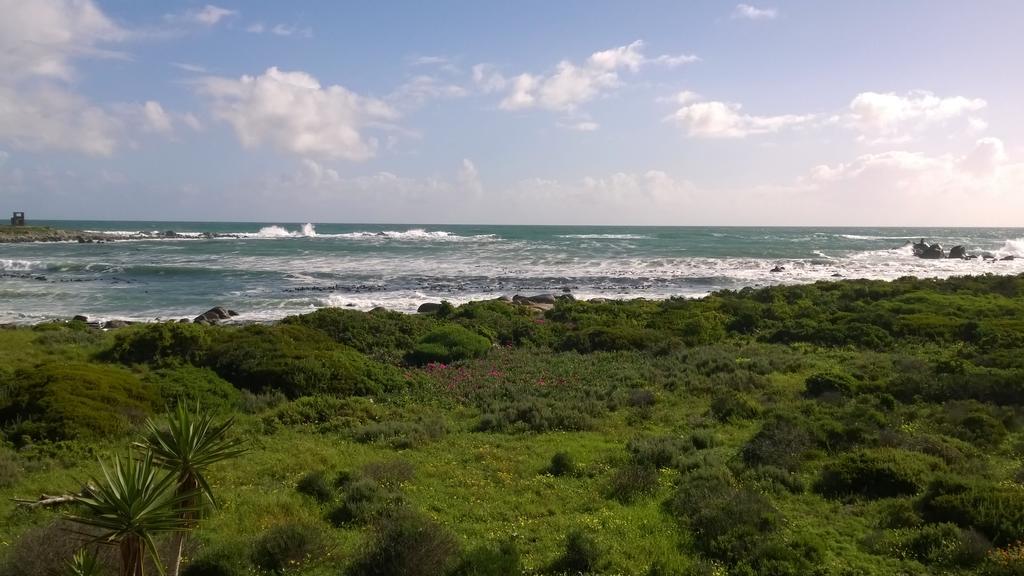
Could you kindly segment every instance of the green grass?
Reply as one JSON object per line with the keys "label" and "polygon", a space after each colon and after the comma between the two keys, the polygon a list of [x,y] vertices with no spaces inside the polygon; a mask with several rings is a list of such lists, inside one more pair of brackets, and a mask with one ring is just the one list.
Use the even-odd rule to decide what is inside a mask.
{"label": "green grass", "polygon": [[[563,301],[541,318],[504,303],[474,303],[431,318],[327,310],[264,328],[205,328],[201,331],[137,327],[106,333],[75,324],[0,330],[0,411],[33,373],[115,374],[139,382],[157,401],[198,400],[238,419],[236,433],[252,442],[248,454],[213,467],[209,476],[221,508],[199,523],[196,558],[226,558],[243,573],[254,573],[251,555],[254,545],[273,527],[297,526],[310,533],[317,552],[287,573],[336,576],[351,568],[373,539],[374,521],[333,527],[326,517],[345,493],[332,483],[342,472],[358,478],[366,468],[399,461],[403,480],[387,487],[403,505],[438,523],[456,538],[463,553],[515,542],[526,574],[548,573],[559,565],[570,532],[592,536],[604,573],[731,574],[788,574],[805,554],[820,575],[945,574],[1003,574],[983,555],[993,541],[1003,562],[1024,566],[1013,546],[1024,522],[1002,510],[1022,500],[1024,384],[1024,278],[980,277],[944,281],[844,282],[719,294],[700,301],[588,303]],[[62,511],[19,509],[11,499],[74,491],[99,469],[95,458],[120,450],[139,433],[131,430],[96,437],[83,433],[56,442],[16,436],[26,425],[15,416],[6,416],[0,462],[0,558],[8,556],[21,534],[60,515]],[[427,333],[448,323],[497,343],[455,362],[418,367],[411,354]],[[772,510],[773,523],[748,541],[708,543],[701,524],[731,513],[742,529],[747,505]],[[612,482],[637,461],[644,441],[676,452],[660,458],[653,488],[617,499]],[[678,510],[666,505],[703,474],[721,479],[695,509]],[[323,472],[335,493],[325,503],[297,491],[297,485],[309,472]],[[892,493],[859,490],[864,478],[908,478]],[[556,477],[547,472],[554,453],[569,454],[574,470]],[[924,523],[921,527],[888,527],[893,506]],[[763,462],[745,456],[755,435],[762,454],[786,456]],[[353,372],[380,385],[352,387]],[[790,432],[757,435],[778,421]],[[110,410],[124,410],[129,403],[110,396]],[[738,558],[723,550],[750,549],[749,556]],[[325,358],[346,363],[327,371]],[[101,389],[87,377],[81,387]]]}

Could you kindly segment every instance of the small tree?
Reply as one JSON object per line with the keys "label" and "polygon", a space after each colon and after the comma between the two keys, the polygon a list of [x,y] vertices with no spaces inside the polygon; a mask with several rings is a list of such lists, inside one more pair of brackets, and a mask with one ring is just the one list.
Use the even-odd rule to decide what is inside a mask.
{"label": "small tree", "polygon": [[[168,426],[164,429],[159,428],[152,420],[147,421],[148,432],[143,442],[137,445],[151,452],[156,463],[168,470],[177,480],[179,516],[187,529],[193,528],[201,510],[200,499],[204,496],[214,508],[216,504],[212,489],[205,477],[209,467],[216,463],[236,457],[245,452],[242,440],[229,438],[228,433],[235,422],[232,417],[217,426],[213,414],[203,411],[197,403],[193,413],[182,402],[176,408],[168,413]],[[183,531],[177,535],[176,555],[172,568],[172,576],[178,576],[187,533]]]}
{"label": "small tree", "polygon": [[129,454],[124,460],[116,454],[109,468],[101,462],[102,480],[94,479],[93,486],[74,498],[84,509],[84,513],[70,516],[71,521],[101,529],[96,541],[118,546],[121,559],[120,576],[144,576],[144,567],[147,554],[152,554],[159,571],[163,573],[153,536],[167,532],[183,532],[187,527],[182,515],[183,507],[195,498],[192,493],[178,491],[173,474],[160,472],[154,463],[153,453],[147,452],[140,459]]}

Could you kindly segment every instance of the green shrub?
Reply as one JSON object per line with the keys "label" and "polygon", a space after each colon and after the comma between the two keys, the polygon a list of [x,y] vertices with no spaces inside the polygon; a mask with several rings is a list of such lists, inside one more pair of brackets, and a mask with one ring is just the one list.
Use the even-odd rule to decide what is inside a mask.
{"label": "green shrub", "polygon": [[302,564],[317,557],[324,548],[325,540],[323,533],[317,526],[299,521],[288,521],[271,527],[255,541],[252,553],[252,562],[262,570],[282,574],[288,569]]}
{"label": "green shrub", "polygon": [[775,418],[765,422],[762,427],[741,449],[741,455],[746,465],[754,467],[767,465],[775,466],[792,472],[798,470],[804,457],[813,447],[813,440],[810,434],[795,420],[788,418]]}
{"label": "green shrub", "polygon": [[566,534],[564,551],[561,557],[557,560],[555,570],[565,573],[584,574],[596,573],[602,568],[606,554],[593,536],[579,529],[574,529]]}
{"label": "green shrub", "polygon": [[354,477],[339,477],[337,484],[342,491],[341,502],[329,511],[327,518],[332,525],[339,527],[352,524],[364,525],[372,522],[389,512],[402,506],[402,495],[396,490],[397,486],[390,487],[365,476],[359,475]]}
{"label": "green shrub", "polygon": [[341,398],[333,396],[318,395],[302,397],[281,404],[263,417],[264,427],[272,430],[278,426],[297,426],[308,427],[318,432],[332,432],[355,429],[368,423],[382,419],[384,414],[381,408],[368,399],[357,397]]}
{"label": "green shrub", "polygon": [[357,351],[336,344],[321,333],[308,328],[292,325],[262,326],[254,325],[224,333],[209,353],[209,363],[218,374],[238,387],[255,392],[278,390],[292,398],[314,394],[361,395],[376,394],[404,386],[404,378],[396,368],[375,363]]}
{"label": "green shrub", "polygon": [[824,395],[836,395],[848,397],[853,393],[856,388],[856,381],[849,375],[837,372],[821,372],[810,375],[805,381],[806,391],[806,396],[813,398],[820,397]]}
{"label": "green shrub", "polygon": [[434,362],[445,364],[478,357],[484,355],[491,347],[491,343],[488,339],[473,332],[461,326],[453,324],[448,324],[433,329],[419,340],[414,347],[408,359],[411,363],[421,365]]}
{"label": "green shrub", "polygon": [[452,572],[452,576],[521,576],[524,572],[519,549],[513,541],[505,541],[496,547],[483,546],[474,549],[465,554],[456,569]]}
{"label": "green shrub", "polygon": [[363,466],[361,470],[361,475],[387,488],[396,489],[402,484],[411,481],[415,476],[415,469],[412,463],[402,459],[393,459],[382,461],[372,462]]}
{"label": "green shrub", "polygon": [[593,402],[580,404],[548,398],[529,397],[518,400],[506,400],[493,402],[485,407],[476,427],[477,431],[512,432],[530,431],[534,432],[591,430],[595,425],[594,417],[604,410]]}
{"label": "green shrub", "polygon": [[35,440],[68,440],[78,438],[99,438],[125,433],[151,413],[156,397],[153,389],[144,385],[132,374],[124,369],[108,365],[69,362],[44,364],[31,369],[21,369],[15,372],[7,386],[8,393],[0,399],[0,422],[10,438],[26,437]]}
{"label": "green shrub", "polygon": [[950,523],[928,524],[917,527],[888,530],[870,544],[873,551],[903,560],[912,559],[927,565],[958,567],[969,567],[977,565],[983,560],[990,547],[986,539],[975,532],[961,529]]}
{"label": "green shrub", "polygon": [[153,362],[158,363],[175,361],[197,363],[202,361],[209,349],[211,343],[210,330],[203,325],[168,322],[133,326],[117,331],[113,345],[109,351],[110,356],[115,360],[127,364]]}
{"label": "green shrub", "polygon": [[664,333],[652,330],[627,326],[618,326],[614,327],[598,326],[567,334],[558,347],[564,351],[576,351],[582,354],[618,351],[663,349],[668,343]]}
{"label": "green shrub", "polygon": [[576,473],[576,465],[574,460],[570,454],[563,451],[561,451],[554,454],[547,469],[548,473],[554,476],[570,476]]}
{"label": "green shrub", "polygon": [[924,519],[929,522],[949,522],[964,528],[973,528],[985,535],[995,546],[1004,546],[1024,539],[1024,489],[1014,486],[996,485],[950,477],[940,477],[932,482],[921,499],[920,508]]}
{"label": "green shrub", "polygon": [[296,490],[300,493],[312,497],[318,502],[323,503],[330,501],[333,497],[334,493],[323,471],[312,471],[303,475],[297,483]]}
{"label": "green shrub", "polygon": [[155,388],[163,404],[172,408],[182,401],[194,407],[197,403],[205,410],[217,413],[227,413],[236,410],[242,401],[241,393],[233,386],[210,369],[185,365],[169,368],[163,368],[152,371],[144,377],[143,381]]}
{"label": "green shrub", "polygon": [[760,414],[760,407],[755,401],[744,395],[733,392],[725,392],[717,395],[712,399],[711,406],[711,413],[718,420],[725,423],[753,418]]}
{"label": "green shrub", "polygon": [[361,557],[357,559],[349,573],[354,576],[439,576],[444,574],[456,563],[459,548],[457,540],[447,529],[422,514],[403,508],[382,517],[374,527],[374,535]]}
{"label": "green shrub", "polygon": [[844,454],[837,459],[827,463],[818,481],[814,487],[815,491],[827,497],[836,498],[859,496],[870,499],[896,497],[916,494],[924,487],[932,472],[942,467],[942,462],[927,456],[894,449],[870,449]]}
{"label": "green shrub", "polygon": [[799,494],[804,492],[806,487],[800,476],[790,471],[774,466],[759,466],[747,470],[743,477],[753,480],[757,485],[762,486],[772,493],[777,493],[781,490],[794,494]]}
{"label": "green shrub", "polygon": [[688,439],[667,435],[665,436],[653,436],[633,438],[627,442],[626,448],[632,462],[641,465],[656,469],[675,466],[683,455],[693,451],[692,442]]}
{"label": "green shrub", "polygon": [[609,493],[610,497],[624,503],[630,503],[642,496],[651,494],[656,491],[658,483],[658,473],[656,467],[646,464],[629,462],[617,469],[610,480]]}
{"label": "green shrub", "polygon": [[429,316],[408,314],[385,310],[379,310],[369,313],[339,308],[324,308],[311,313],[287,318],[281,322],[312,328],[325,334],[336,342],[349,346],[378,361],[395,364],[413,349],[415,343],[437,322]]}
{"label": "green shrub", "polygon": [[406,449],[419,447],[444,437],[447,433],[447,424],[441,417],[432,416],[418,418],[412,421],[399,421],[391,420],[380,422],[369,423],[354,430],[353,437],[358,443],[382,443],[396,449]]}
{"label": "green shrub", "polygon": [[191,559],[182,567],[181,576],[244,576],[247,571],[243,565],[244,557],[240,558],[234,551],[220,550],[208,551],[204,550],[196,557]]}
{"label": "green shrub", "polygon": [[884,528],[913,528],[921,525],[924,521],[915,507],[913,500],[906,498],[899,498],[881,502],[878,509],[879,527]]}

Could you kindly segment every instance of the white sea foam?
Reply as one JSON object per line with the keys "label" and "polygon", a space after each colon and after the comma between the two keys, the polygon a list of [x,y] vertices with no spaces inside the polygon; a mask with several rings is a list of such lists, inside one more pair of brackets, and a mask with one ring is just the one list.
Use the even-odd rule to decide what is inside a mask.
{"label": "white sea foam", "polygon": [[1002,247],[996,250],[996,254],[1001,257],[1005,256],[1024,257],[1024,237],[1020,238],[1007,240]]}
{"label": "white sea foam", "polygon": [[368,239],[383,240],[416,241],[434,241],[451,242],[474,241],[488,241],[496,239],[496,234],[487,234],[467,236],[463,236],[447,231],[429,231],[417,228],[404,231],[362,231],[333,235],[332,237],[364,240]]}
{"label": "white sea foam", "polygon": [[649,236],[633,234],[569,234],[567,235],[559,235],[558,238],[577,239],[653,239]]}
{"label": "white sea foam", "polygon": [[920,237],[902,236],[888,236],[866,235],[844,234],[839,234],[838,237],[855,240],[916,240]]}
{"label": "white sea foam", "polygon": [[38,269],[43,268],[43,264],[41,262],[28,260],[4,259],[0,259],[0,271],[17,272],[25,272]]}

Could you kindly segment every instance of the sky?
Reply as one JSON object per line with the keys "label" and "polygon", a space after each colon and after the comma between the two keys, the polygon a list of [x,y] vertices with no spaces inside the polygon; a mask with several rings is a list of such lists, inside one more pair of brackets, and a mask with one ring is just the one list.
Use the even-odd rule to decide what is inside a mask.
{"label": "sky", "polygon": [[0,0],[0,210],[25,210],[30,218],[291,222],[669,225],[1024,226],[1024,64],[1023,3],[1010,0],[699,2],[658,1],[378,2],[138,2],[131,0]]}

